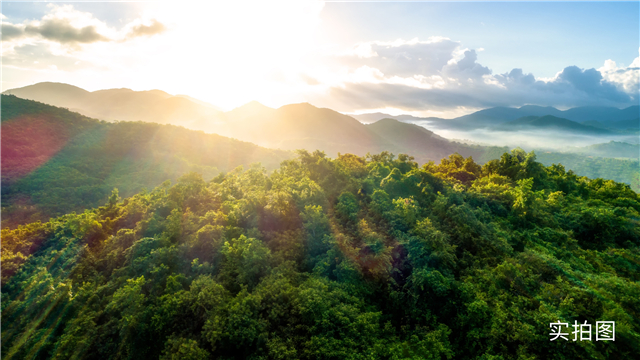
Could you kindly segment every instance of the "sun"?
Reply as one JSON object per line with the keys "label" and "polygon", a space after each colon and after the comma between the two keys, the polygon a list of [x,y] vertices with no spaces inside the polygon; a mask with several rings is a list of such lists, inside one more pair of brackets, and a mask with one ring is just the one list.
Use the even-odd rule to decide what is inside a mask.
{"label": "sun", "polygon": [[148,54],[140,54],[147,60],[144,65],[138,64],[142,71],[137,75],[139,84],[157,83],[158,87],[176,93],[188,93],[226,109],[230,109],[252,100],[256,100],[273,105],[290,98],[291,92],[295,92],[295,84],[300,82],[299,74],[305,72],[305,58],[315,50],[315,39],[323,3],[313,2],[287,1],[283,2],[223,2],[199,3],[195,12],[195,5],[177,6],[165,3],[144,3],[139,7],[143,18],[156,19],[167,26],[166,33],[154,39],[146,39],[142,45]]}

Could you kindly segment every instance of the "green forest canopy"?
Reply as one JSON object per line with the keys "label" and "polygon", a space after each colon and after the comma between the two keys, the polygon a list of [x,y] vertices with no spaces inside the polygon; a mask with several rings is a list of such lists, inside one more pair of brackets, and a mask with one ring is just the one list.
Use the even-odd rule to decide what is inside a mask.
{"label": "green forest canopy", "polygon": [[[625,183],[580,177],[558,165],[546,167],[535,161],[535,154],[516,150],[481,166],[458,155],[419,167],[409,156],[384,153],[362,157],[347,154],[331,160],[322,153],[301,151],[296,159],[286,161],[270,175],[261,167],[239,168],[206,181],[194,172],[181,177],[173,187],[167,182],[150,191],[121,200],[115,190],[103,207],[2,231],[2,354],[5,359],[453,359],[627,359],[640,354],[640,197]],[[550,341],[550,322],[616,321],[616,341]]]}

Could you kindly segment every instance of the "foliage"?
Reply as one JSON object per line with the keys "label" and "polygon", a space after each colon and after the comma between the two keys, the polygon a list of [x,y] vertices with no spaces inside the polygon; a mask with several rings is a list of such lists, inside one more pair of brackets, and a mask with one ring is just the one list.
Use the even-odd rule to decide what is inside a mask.
{"label": "foliage", "polygon": [[609,179],[628,184],[635,192],[640,192],[640,161],[636,150],[636,156],[631,158],[625,159],[591,156],[585,156],[576,154],[549,152],[538,152],[538,161],[545,165],[562,164],[566,169],[570,169],[573,173],[590,178],[598,178]]}
{"label": "foliage", "polygon": [[[345,154],[332,161],[322,153],[301,151],[297,159],[284,161],[271,175],[259,166],[222,173],[207,182],[195,172],[124,200],[114,191],[104,206],[55,218],[46,223],[30,223],[2,233],[2,354],[5,359],[321,359],[629,359],[640,353],[640,197],[626,185],[607,180],[579,177],[558,165],[545,167],[535,161],[535,154],[516,150],[480,167],[471,159],[456,155],[421,167],[408,156],[385,153],[360,157]],[[559,320],[566,323],[616,321],[616,342],[549,341],[549,324]]]}

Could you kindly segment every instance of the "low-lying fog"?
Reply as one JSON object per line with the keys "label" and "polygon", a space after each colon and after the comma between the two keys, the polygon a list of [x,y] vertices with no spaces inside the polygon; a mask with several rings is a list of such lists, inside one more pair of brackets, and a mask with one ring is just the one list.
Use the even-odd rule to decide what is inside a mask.
{"label": "low-lying fog", "polygon": [[485,128],[472,130],[444,129],[439,128],[425,121],[406,121],[424,127],[438,135],[451,140],[475,144],[484,145],[507,146],[511,148],[519,147],[528,151],[535,149],[539,149],[565,151],[571,147],[581,147],[613,141],[624,142],[631,144],[639,144],[639,134],[619,134],[596,135],[576,134],[552,129],[538,130],[534,129],[530,130],[498,131]]}

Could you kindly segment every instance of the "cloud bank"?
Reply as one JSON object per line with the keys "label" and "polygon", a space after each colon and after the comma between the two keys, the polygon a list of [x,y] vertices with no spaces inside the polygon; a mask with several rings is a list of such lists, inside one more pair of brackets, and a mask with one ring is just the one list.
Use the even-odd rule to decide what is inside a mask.
{"label": "cloud bank", "polygon": [[639,93],[638,80],[640,72],[640,57],[627,67],[618,66],[611,60],[607,60],[601,69],[581,69],[575,66],[567,66],[550,79],[538,79],[532,74],[516,68],[505,74],[494,74],[490,68],[479,63],[475,49],[466,49],[458,42],[439,37],[423,41],[415,40],[405,41],[360,43],[335,58],[336,63],[348,68],[348,74],[341,83],[335,83],[328,87],[325,93],[316,97],[315,101],[347,111],[391,108],[417,112],[428,110],[442,112],[463,108],[474,109],[498,106],[520,106],[529,104],[560,107],[591,106],[596,105],[622,107],[638,105]]}
{"label": "cloud bank", "polygon": [[76,46],[98,42],[124,41],[143,36],[152,36],[161,33],[166,30],[166,26],[153,18],[145,24],[141,19],[136,19],[131,23],[124,26],[119,30],[110,28],[103,22],[97,19],[90,13],[77,11],[71,5],[50,5],[51,12],[41,19],[15,24],[3,20],[1,29],[3,42],[9,42],[9,50],[18,39],[20,43],[46,41],[53,43]]}

